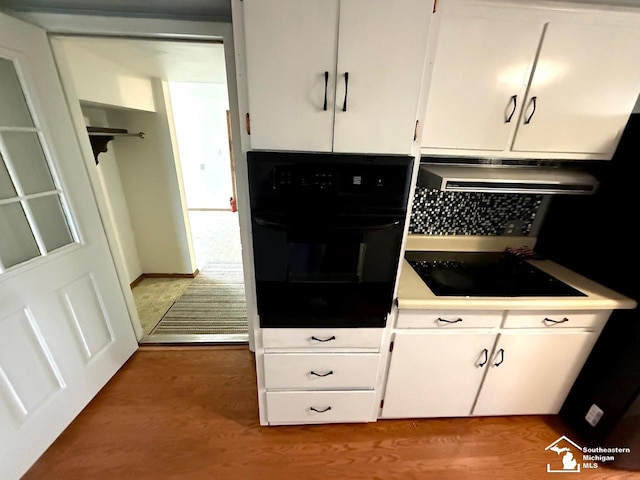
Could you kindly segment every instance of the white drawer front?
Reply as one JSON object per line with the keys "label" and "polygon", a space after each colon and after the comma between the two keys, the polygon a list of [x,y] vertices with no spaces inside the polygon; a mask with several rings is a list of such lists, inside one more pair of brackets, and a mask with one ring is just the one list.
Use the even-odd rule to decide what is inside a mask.
{"label": "white drawer front", "polygon": [[295,424],[369,422],[374,416],[375,391],[344,391],[338,392],[334,391],[292,392],[267,392],[267,418],[270,424]]}
{"label": "white drawer front", "polygon": [[488,328],[499,327],[503,317],[503,311],[498,310],[494,311],[434,310],[401,310],[398,315],[397,322],[397,328],[440,328],[445,329],[468,328]]}
{"label": "white drawer front", "polygon": [[605,324],[611,312],[607,310],[605,311],[512,311],[508,312],[504,327],[507,328],[592,328],[599,329]]}
{"label": "white drawer front", "polygon": [[349,348],[350,349],[358,348],[378,351],[381,345],[383,329],[379,328],[303,328],[299,329],[293,328],[288,329],[272,328],[261,329],[264,349],[299,348],[308,348],[330,350]]}
{"label": "white drawer front", "polygon": [[380,360],[380,354],[344,354],[314,353],[308,354],[268,353],[264,355],[265,377],[266,389],[374,389],[378,372]]}

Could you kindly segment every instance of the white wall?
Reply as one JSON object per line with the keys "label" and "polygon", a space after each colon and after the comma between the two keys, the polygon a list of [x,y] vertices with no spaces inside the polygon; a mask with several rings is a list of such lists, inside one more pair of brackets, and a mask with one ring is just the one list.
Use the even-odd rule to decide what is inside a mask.
{"label": "white wall", "polygon": [[155,106],[151,79],[126,68],[116,63],[94,54],[73,43],[69,40],[62,40],[61,45],[63,50],[69,61],[69,69],[74,82],[78,98],[82,101],[101,105],[135,109],[147,111],[155,111]]}
{"label": "white wall", "polygon": [[107,117],[112,128],[124,128],[132,132],[145,132],[145,138],[125,137],[117,139],[117,161],[124,191],[126,197],[143,273],[185,273],[192,274],[196,268],[188,231],[184,207],[181,198],[180,186],[181,180],[176,169],[171,138],[170,118],[165,102],[162,81],[154,79],[152,83],[156,108],[156,113],[110,109]]}
{"label": "white wall", "polygon": [[228,133],[226,113],[229,107],[226,83],[200,83],[170,82],[169,87],[186,194],[188,208],[205,208],[230,209],[229,199],[233,195]]}
{"label": "white wall", "polygon": [[[117,241],[116,247],[124,260],[127,278],[130,283],[139,277],[143,272],[137,248],[128,208],[127,202],[122,184],[117,161],[117,140],[109,142],[107,152],[100,153],[98,159],[99,163],[96,168],[99,180],[105,192],[108,192],[107,201],[107,213],[114,228]],[[90,126],[109,127],[106,110],[95,108],[83,107],[82,111],[85,117],[85,123]]]}

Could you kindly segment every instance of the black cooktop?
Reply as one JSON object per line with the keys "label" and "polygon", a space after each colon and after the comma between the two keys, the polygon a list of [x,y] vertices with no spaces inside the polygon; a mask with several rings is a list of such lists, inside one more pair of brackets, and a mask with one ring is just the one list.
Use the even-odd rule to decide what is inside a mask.
{"label": "black cooktop", "polygon": [[534,297],[549,296],[554,297],[587,296],[583,292],[579,291],[537,268],[516,255],[498,252],[407,252],[405,258],[436,296],[516,297],[521,296],[530,296]]}

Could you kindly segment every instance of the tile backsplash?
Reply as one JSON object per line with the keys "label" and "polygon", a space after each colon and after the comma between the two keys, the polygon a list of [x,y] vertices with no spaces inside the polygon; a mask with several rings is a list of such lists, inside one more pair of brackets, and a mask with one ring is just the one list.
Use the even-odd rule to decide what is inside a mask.
{"label": "tile backsplash", "polygon": [[514,234],[527,236],[531,233],[533,225],[544,195],[511,194],[470,192],[445,192],[418,186],[415,191],[412,213],[410,219],[409,233],[414,234],[441,235],[485,235],[489,236],[502,235],[513,225]]}

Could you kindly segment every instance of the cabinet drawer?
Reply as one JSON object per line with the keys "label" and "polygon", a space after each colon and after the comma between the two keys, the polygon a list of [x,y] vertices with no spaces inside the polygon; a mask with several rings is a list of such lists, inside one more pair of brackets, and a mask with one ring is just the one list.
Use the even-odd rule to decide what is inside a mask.
{"label": "cabinet drawer", "polygon": [[352,329],[328,328],[274,329],[270,328],[262,330],[263,345],[265,349],[272,349],[293,348],[334,350],[343,348],[373,350],[379,351],[382,338],[383,329],[377,328],[360,328]]}
{"label": "cabinet drawer", "polygon": [[373,389],[376,382],[380,360],[380,354],[325,354],[321,353],[303,354],[273,353],[264,355],[265,377],[266,389]]}
{"label": "cabinet drawer", "polygon": [[504,326],[506,328],[601,328],[606,322],[611,312],[608,310],[604,311],[510,311],[507,316]]}
{"label": "cabinet drawer", "polygon": [[494,311],[434,310],[403,310],[399,312],[397,322],[397,328],[441,328],[445,329],[466,328],[486,328],[499,327],[501,323],[503,315],[503,311],[498,310]]}
{"label": "cabinet drawer", "polygon": [[291,391],[285,392],[266,392],[267,406],[267,419],[270,424],[294,424],[365,422],[371,421],[374,416],[375,391],[346,391],[338,392],[334,391],[308,392]]}

